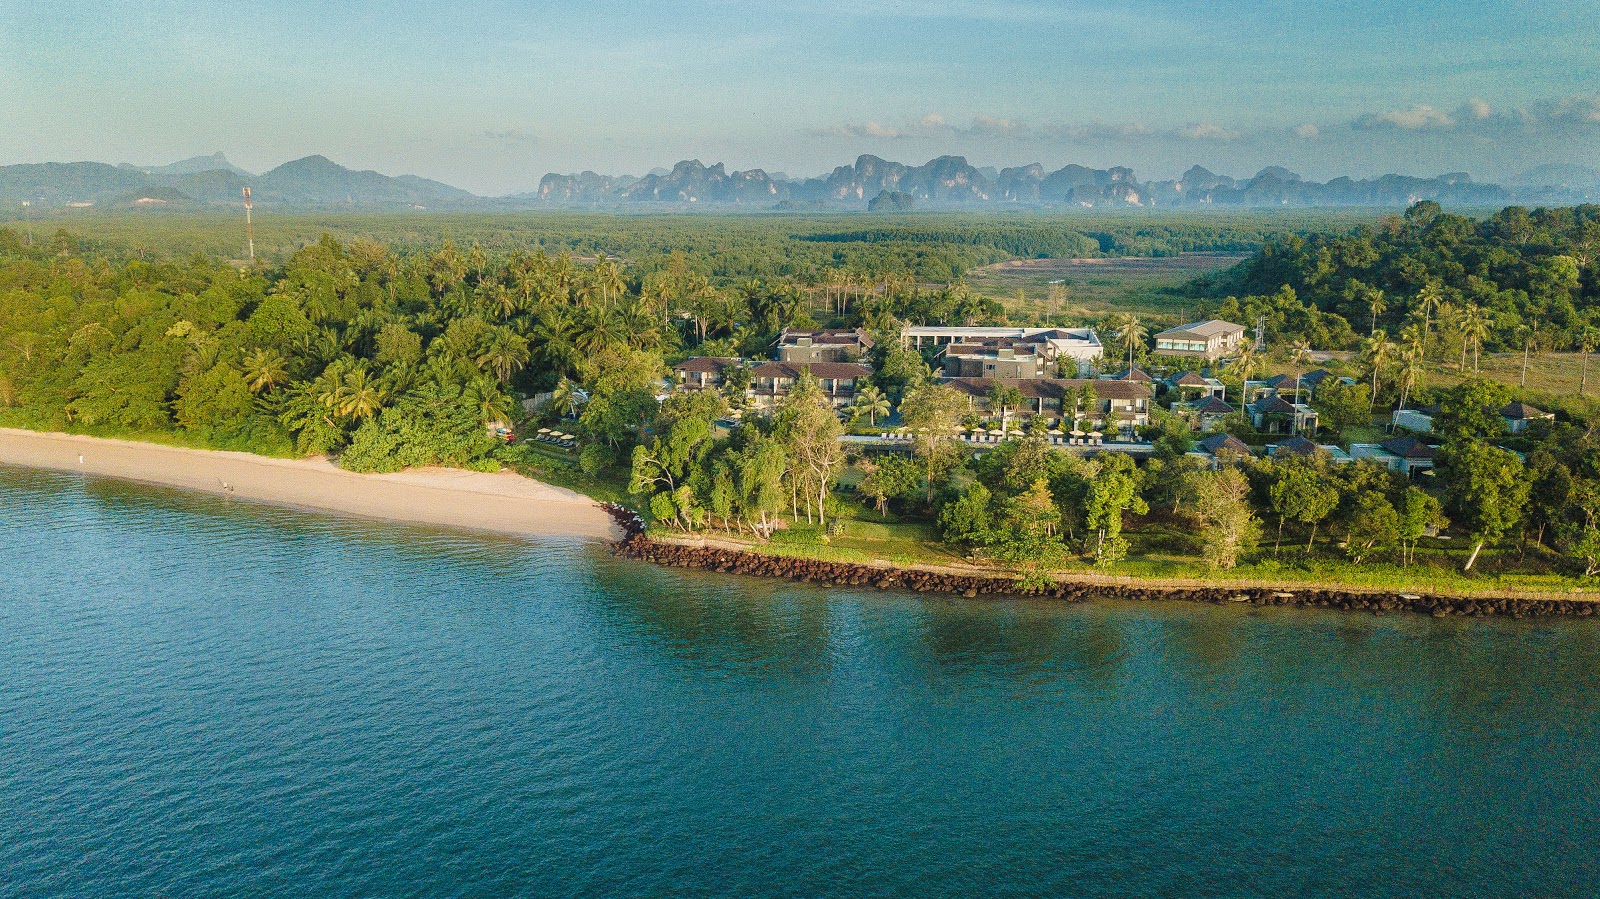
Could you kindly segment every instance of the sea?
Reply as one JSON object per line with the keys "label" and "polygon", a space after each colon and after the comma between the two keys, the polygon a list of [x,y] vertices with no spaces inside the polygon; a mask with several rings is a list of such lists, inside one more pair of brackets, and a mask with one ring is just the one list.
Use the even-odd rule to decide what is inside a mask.
{"label": "sea", "polygon": [[841,589],[653,567],[581,541],[530,541],[323,516],[113,481],[0,467],[0,897],[1039,896],[1066,897],[1592,897],[1600,893],[1600,622],[1581,620],[1472,620],[1122,601],[1071,604]]}

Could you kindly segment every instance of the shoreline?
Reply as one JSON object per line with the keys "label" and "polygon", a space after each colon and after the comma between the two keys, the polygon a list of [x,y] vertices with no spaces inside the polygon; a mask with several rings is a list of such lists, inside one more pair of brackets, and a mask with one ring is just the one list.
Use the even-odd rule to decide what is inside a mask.
{"label": "shoreline", "polygon": [[1500,596],[1409,593],[1334,586],[1314,587],[1292,584],[1262,586],[1229,584],[1168,584],[1157,581],[1113,583],[1091,579],[1057,578],[1051,586],[1023,585],[1010,576],[986,574],[966,574],[891,565],[828,561],[766,554],[728,547],[653,539],[627,523],[624,511],[612,513],[628,531],[628,537],[614,545],[618,556],[659,565],[855,588],[896,589],[967,597],[1034,597],[1077,603],[1098,600],[1174,601],[1261,606],[1288,606],[1358,612],[1426,614],[1436,618],[1505,616],[1518,619],[1533,617],[1593,617],[1600,613],[1600,604],[1588,599],[1526,598]]}
{"label": "shoreline", "polygon": [[446,468],[415,469],[389,474],[362,474],[343,470],[324,458],[282,459],[239,452],[183,448],[136,441],[0,427],[0,465],[76,473],[175,488],[301,510],[463,529],[520,537],[574,537],[613,542],[624,532],[598,503],[587,496],[508,472],[488,473]]}

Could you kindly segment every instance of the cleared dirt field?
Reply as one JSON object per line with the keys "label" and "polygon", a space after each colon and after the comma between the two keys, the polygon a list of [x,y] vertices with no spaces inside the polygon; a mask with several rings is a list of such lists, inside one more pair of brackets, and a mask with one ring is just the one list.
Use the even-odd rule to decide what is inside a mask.
{"label": "cleared dirt field", "polygon": [[[1227,268],[1248,257],[1244,254],[1197,253],[1165,257],[1133,257],[1012,260],[975,269],[968,274],[968,283],[979,292],[1002,300],[1014,314],[1097,318],[1112,312],[1136,310],[1182,316],[1185,308],[1196,304],[1195,300],[1177,295],[1174,288],[1203,273]],[[1051,302],[1050,293],[1053,283],[1065,288],[1065,302]]]}

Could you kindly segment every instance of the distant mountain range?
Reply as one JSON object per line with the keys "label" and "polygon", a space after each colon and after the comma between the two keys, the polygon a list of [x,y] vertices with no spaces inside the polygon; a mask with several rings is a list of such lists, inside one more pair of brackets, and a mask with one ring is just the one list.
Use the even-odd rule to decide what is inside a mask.
{"label": "distant mountain range", "polygon": [[289,162],[258,176],[232,165],[220,152],[155,168],[90,162],[27,164],[0,167],[0,209],[15,210],[24,200],[45,208],[78,207],[194,208],[240,203],[244,186],[249,186],[256,201],[266,207],[321,209],[341,208],[388,209],[418,206],[429,208],[466,208],[483,204],[484,199],[449,185],[410,175],[396,177],[345,168],[319,155]]}
{"label": "distant mountain range", "polygon": [[1343,177],[1324,182],[1308,181],[1282,167],[1269,167],[1242,181],[1195,165],[1176,180],[1142,181],[1127,167],[1096,169],[1073,164],[1050,172],[1039,163],[1009,168],[975,167],[959,156],[942,156],[916,167],[866,154],[820,177],[797,179],[759,169],[728,172],[724,164],[686,160],[640,177],[581,173],[544,175],[535,191],[495,198],[481,197],[443,183],[410,175],[393,176],[345,168],[322,156],[308,156],[254,176],[217,153],[159,166],[112,165],[92,162],[27,164],[0,167],[0,215],[12,216],[24,200],[43,208],[201,208],[237,204],[246,185],[262,207],[289,209],[492,209],[558,207],[714,206],[718,207],[867,209],[879,196],[893,196],[875,208],[1066,208],[1403,206],[1425,198],[1456,206],[1577,203],[1600,199],[1600,171],[1576,165],[1548,165],[1529,170],[1505,187],[1478,183],[1462,172],[1428,178],[1394,175],[1365,180]]}

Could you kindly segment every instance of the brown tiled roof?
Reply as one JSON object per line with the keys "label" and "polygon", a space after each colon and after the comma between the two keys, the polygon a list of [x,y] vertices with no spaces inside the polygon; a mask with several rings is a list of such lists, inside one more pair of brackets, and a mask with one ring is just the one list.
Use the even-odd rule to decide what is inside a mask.
{"label": "brown tiled roof", "polygon": [[1213,395],[1209,395],[1188,405],[1189,410],[1196,413],[1217,415],[1222,414],[1229,414],[1235,411],[1231,405]]}
{"label": "brown tiled roof", "polygon": [[1319,451],[1320,447],[1309,439],[1300,436],[1296,436],[1276,444],[1278,453],[1289,453],[1297,455],[1310,456],[1315,454]]}
{"label": "brown tiled roof", "polygon": [[869,377],[872,371],[868,366],[856,363],[821,362],[811,363],[767,362],[756,367],[752,372],[753,376],[759,378],[780,378],[797,379],[802,371],[809,371],[815,378],[839,380],[858,379]]}
{"label": "brown tiled roof", "polygon": [[1231,434],[1219,433],[1211,436],[1199,442],[1198,446],[1204,451],[1213,455],[1220,451],[1230,451],[1244,455],[1250,455],[1250,447]]}
{"label": "brown tiled roof", "polygon": [[1525,421],[1546,418],[1550,414],[1520,401],[1512,401],[1499,411],[1503,418],[1514,421]]}
{"label": "brown tiled roof", "polygon": [[1292,414],[1296,411],[1295,407],[1274,393],[1265,395],[1259,398],[1249,406],[1250,410],[1257,414]]}
{"label": "brown tiled roof", "polygon": [[1207,381],[1203,376],[1194,372],[1185,372],[1169,382],[1174,386],[1181,387],[1204,387],[1208,386]]}
{"label": "brown tiled roof", "polygon": [[700,372],[714,374],[720,374],[724,369],[739,365],[740,359],[729,357],[693,357],[673,365],[674,370],[688,372]]}
{"label": "brown tiled roof", "polygon": [[1126,368],[1118,372],[1100,380],[1127,380],[1129,381],[1153,383],[1155,379],[1141,368],[1135,367],[1131,369]]}
{"label": "brown tiled roof", "polygon": [[1319,369],[1301,376],[1300,381],[1305,385],[1314,389],[1319,387],[1324,380],[1333,377],[1332,373],[1324,369]]}
{"label": "brown tiled roof", "polygon": [[1406,459],[1421,460],[1431,460],[1436,457],[1436,449],[1410,436],[1402,436],[1388,439],[1378,444],[1385,450]]}

